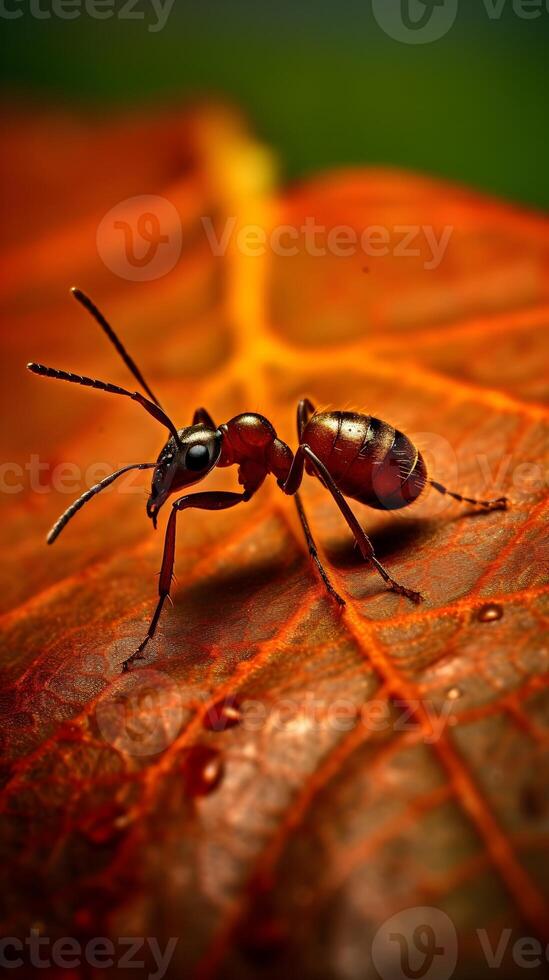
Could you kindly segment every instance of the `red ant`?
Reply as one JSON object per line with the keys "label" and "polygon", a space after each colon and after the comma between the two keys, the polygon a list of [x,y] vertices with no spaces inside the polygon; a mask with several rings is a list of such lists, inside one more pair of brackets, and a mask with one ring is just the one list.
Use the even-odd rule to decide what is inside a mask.
{"label": "red ant", "polygon": [[156,462],[127,465],[88,490],[63,513],[46,538],[51,545],[80,507],[123,474],[132,469],[154,469],[150,495],[145,509],[156,527],[159,510],[171,494],[201,481],[216,467],[236,465],[243,493],[214,491],[185,494],[174,501],[167,525],[159,585],[159,599],[147,633],[137,650],[122,664],[124,669],[141,657],[147,644],[154,635],[165,600],[169,595],[173,575],[177,513],[188,508],[222,510],[250,500],[269,473],[274,475],[282,492],[294,497],[311,556],[330,595],[341,608],[346,602],[336,591],[320,559],[298,492],[305,472],[316,477],[332,495],[351,530],[364,560],[371,562],[391,589],[417,603],[422,595],[396,582],[375,556],[373,546],[345,498],[350,498],[380,510],[399,510],[417,499],[427,483],[443,494],[489,511],[507,508],[506,497],[490,501],[476,500],[451,491],[429,478],[422,455],[404,434],[385,422],[366,415],[347,412],[316,412],[308,398],[300,401],[297,411],[298,446],[295,456],[264,416],[246,412],[217,427],[205,408],[196,409],[191,426],[177,430],[110,325],[89,298],[76,288],[71,292],[100,325],[148,396],[108,383],[34,363],[27,364],[30,372],[132,398],[171,433]]}

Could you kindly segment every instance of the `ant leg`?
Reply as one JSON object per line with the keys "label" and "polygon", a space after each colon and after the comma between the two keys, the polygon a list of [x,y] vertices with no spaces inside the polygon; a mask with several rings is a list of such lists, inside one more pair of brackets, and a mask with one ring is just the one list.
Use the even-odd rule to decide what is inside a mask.
{"label": "ant leg", "polygon": [[192,425],[196,425],[201,423],[204,424],[210,428],[215,429],[217,428],[212,418],[206,409],[200,406],[194,413]]}
{"label": "ant leg", "polygon": [[340,607],[347,605],[341,595],[337,592],[330,579],[327,572],[322,563],[304,510],[302,501],[299,493],[295,493],[294,498],[297,510],[307,543],[310,557],[316,566],[322,580],[328,592]]}
{"label": "ant leg", "polygon": [[298,438],[301,442],[301,438],[306,425],[309,420],[310,416],[314,414],[315,408],[312,403],[308,398],[300,400],[297,410],[297,428]]}
{"label": "ant leg", "polygon": [[468,503],[474,506],[479,506],[488,511],[501,510],[506,510],[508,506],[509,502],[506,497],[502,497],[488,501],[480,500],[469,498],[457,493],[450,491],[442,485],[433,480],[429,480],[430,485],[440,493],[449,496],[458,501],[464,503]]}
{"label": "ant leg", "polygon": [[137,649],[122,665],[122,670],[127,671],[132,664],[143,656],[143,652],[149,641],[153,638],[164,603],[170,592],[174,566],[176,531],[176,520],[178,511],[189,508],[195,508],[207,510],[220,510],[232,507],[242,502],[249,500],[252,494],[246,490],[241,494],[221,491],[201,492],[184,496],[180,498],[173,503],[166,530],[163,557],[159,581],[159,599],[146,636]]}
{"label": "ant leg", "polygon": [[405,587],[392,578],[388,572],[377,559],[371,542],[325,465],[316,456],[307,444],[302,444],[298,448],[288,476],[284,484],[280,484],[285,493],[294,495],[298,490],[303,478],[305,460],[309,461],[316,471],[321,481],[330,492],[351,530],[361,553],[364,559],[371,562],[392,590],[408,598],[415,603],[422,601],[422,597],[419,593]]}
{"label": "ant leg", "polygon": [[[315,565],[328,592],[341,608],[347,604],[334,587],[321,561],[316,545],[303,505],[300,494],[297,492],[293,495],[297,511],[306,540],[310,556]],[[297,410],[297,431],[299,440],[301,440],[303,432],[311,415],[314,414],[315,408],[309,399],[305,398],[299,402]]]}

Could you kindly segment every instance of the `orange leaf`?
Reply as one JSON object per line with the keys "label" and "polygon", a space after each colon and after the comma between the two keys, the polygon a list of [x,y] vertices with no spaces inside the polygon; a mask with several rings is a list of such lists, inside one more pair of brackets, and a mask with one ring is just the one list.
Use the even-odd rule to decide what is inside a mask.
{"label": "orange leaf", "polygon": [[[179,937],[167,976],[253,975],[370,976],[375,934],[392,915],[411,906],[434,906],[448,913],[460,939],[456,977],[481,975],[485,960],[477,930],[486,930],[492,949],[507,926],[516,937],[545,934],[543,753],[547,732],[544,508],[546,343],[549,314],[548,221],[431,178],[368,169],[325,175],[286,192],[277,189],[275,162],[231,110],[209,108],[151,119],[99,123],[33,113],[8,128],[8,169],[12,189],[2,263],[2,292],[8,326],[2,341],[5,436],[3,547],[3,868],[9,867],[7,935],[25,936],[34,922],[46,937],[155,936],[163,949],[170,936]],[[65,292],[75,282],[91,294],[108,315],[179,426],[189,424],[195,406],[206,405],[218,423],[245,409],[264,413],[293,447],[296,401],[307,394],[318,406],[367,411],[405,430],[423,449],[436,478],[476,496],[510,495],[509,512],[472,515],[431,492],[408,512],[386,515],[356,506],[381,558],[399,580],[427,595],[419,609],[386,590],[379,577],[359,560],[330,498],[316,481],[308,480],[303,495],[339,590],[350,597],[342,616],[324,595],[306,554],[292,506],[270,479],[254,501],[233,513],[183,513],[179,528],[173,611],[167,607],[143,665],[124,675],[119,666],[143,637],[153,607],[162,543],[145,518],[142,475],[86,507],[51,550],[41,546],[47,529],[71,498],[99,477],[88,469],[156,459],[160,446],[158,426],[124,400],[41,381],[23,372],[29,358],[128,385],[123,367]],[[161,195],[176,207],[182,224],[182,254],[172,272],[150,282],[129,282],[104,265],[96,247],[97,227],[118,201],[144,193]],[[377,227],[377,246],[336,255],[329,232],[342,225],[359,237]],[[225,255],[214,256],[201,218],[209,215],[218,237],[230,218],[233,230]],[[272,232],[283,225],[297,230],[295,255],[272,248]],[[249,225],[261,229],[269,244],[262,255],[242,246]],[[208,487],[234,488],[235,473],[225,469],[208,477]],[[303,229],[311,216],[321,228],[312,244]],[[505,953],[506,976],[521,975],[511,957],[511,944]]]}

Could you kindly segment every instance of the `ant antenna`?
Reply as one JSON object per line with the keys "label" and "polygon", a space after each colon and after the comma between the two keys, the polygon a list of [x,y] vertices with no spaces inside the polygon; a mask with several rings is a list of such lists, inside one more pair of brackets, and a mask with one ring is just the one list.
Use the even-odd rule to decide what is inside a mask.
{"label": "ant antenna", "polygon": [[143,377],[139,369],[106,319],[87,295],[74,286],[70,291],[74,297],[93,317],[102,328],[120,355],[126,365],[150,397],[146,398],[139,392],[131,392],[117,385],[63,371],[32,362],[26,366],[33,373],[47,377],[71,382],[116,394],[125,395],[136,401],[144,407],[147,412],[168,429],[174,438],[177,445],[181,448],[181,443],[178,432],[174,424],[161,407],[160,403]]}
{"label": "ant antenna", "polygon": [[76,287],[72,287],[71,292],[74,298],[85,308],[101,327],[118,352],[124,362],[150,398],[156,405],[160,406],[160,403],[145,380],[141,372],[125,348],[115,332],[103,315],[89,297]]}
{"label": "ant antenna", "polygon": [[62,380],[115,394],[126,396],[142,405],[148,413],[169,430],[179,448],[181,448],[181,441],[175,425],[158,404],[152,402],[139,392],[131,392],[114,384],[46,366],[35,362],[31,362],[27,364],[28,370],[35,374],[45,377]]}
{"label": "ant antenna", "polygon": [[69,521],[87,502],[125,473],[131,470],[137,469],[141,470],[154,468],[155,463],[143,463],[141,464],[132,464],[124,467],[114,472],[86,491],[75,501],[66,510],[55,523],[48,534],[47,539],[47,544],[52,544],[56,539]]}

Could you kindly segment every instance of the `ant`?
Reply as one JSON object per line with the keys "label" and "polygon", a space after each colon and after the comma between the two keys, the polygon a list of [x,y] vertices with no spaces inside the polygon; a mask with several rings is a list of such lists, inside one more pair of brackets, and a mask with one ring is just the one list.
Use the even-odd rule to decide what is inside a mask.
{"label": "ant", "polygon": [[191,425],[177,430],[105,317],[85,294],[73,287],[72,294],[102,328],[146,394],[32,362],[26,366],[32,373],[132,398],[171,433],[156,462],[126,465],[89,489],[64,512],[51,529],[46,540],[51,545],[74,515],[92,498],[129,470],[154,469],[146,511],[156,529],[159,511],[170,495],[200,482],[216,467],[238,466],[238,478],[243,492],[207,491],[181,495],[173,503],[166,530],[157,605],[144,640],[123,665],[124,671],[143,656],[143,651],[155,633],[164,602],[169,597],[174,565],[177,514],[184,509],[223,510],[250,500],[270,473],[274,475],[281,490],[294,498],[311,557],[330,596],[342,608],[346,602],[334,588],[319,556],[299,493],[304,473],[317,477],[333,497],[354,536],[362,557],[373,565],[391,590],[418,604],[423,596],[397,582],[377,559],[371,542],[345,498],[350,498],[378,510],[393,511],[410,505],[429,483],[437,492],[488,511],[506,509],[509,501],[504,497],[489,501],[473,499],[451,491],[428,477],[424,459],[405,434],[378,418],[350,412],[317,412],[309,399],[301,400],[297,410],[298,449],[295,453],[278,437],[272,424],[264,416],[247,411],[218,426],[204,408],[196,409]]}

